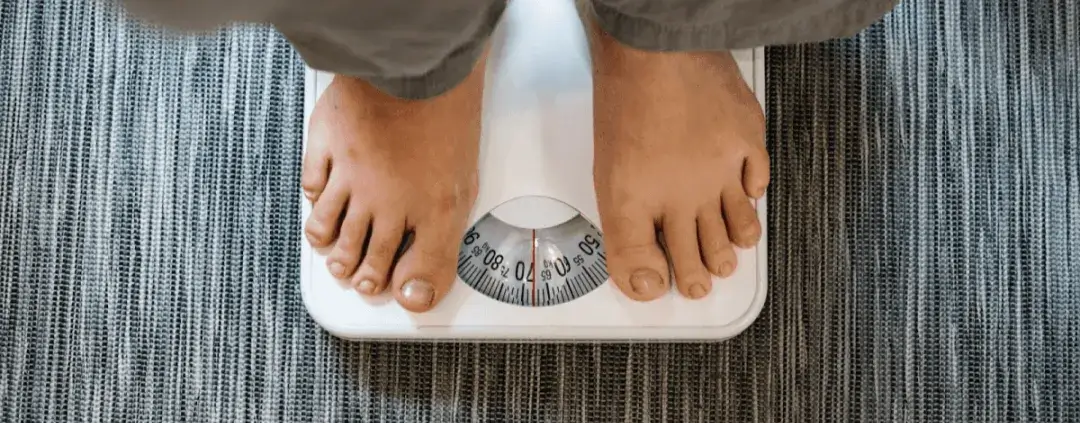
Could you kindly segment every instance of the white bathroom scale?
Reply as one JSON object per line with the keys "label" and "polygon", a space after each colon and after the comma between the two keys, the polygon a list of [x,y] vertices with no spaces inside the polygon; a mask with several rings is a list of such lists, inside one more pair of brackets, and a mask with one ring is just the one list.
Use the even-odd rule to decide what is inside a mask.
{"label": "white bathroom scale", "polygon": [[[767,288],[766,231],[756,249],[738,250],[738,269],[728,278],[715,277],[712,292],[703,299],[688,300],[673,289],[659,300],[638,303],[624,296],[608,278],[603,239],[592,180],[592,81],[586,35],[572,0],[513,0],[493,38],[488,62],[479,173],[481,185],[466,235],[459,242],[458,280],[447,296],[430,312],[415,314],[400,308],[388,292],[368,299],[339,283],[326,268],[325,259],[302,238],[301,291],[305,305],[313,320],[336,337],[352,340],[587,341],[718,341],[737,336],[756,319],[765,301]],[[744,77],[763,102],[764,64],[762,49],[736,52]],[[307,81],[307,116],[331,79],[331,75],[309,70]],[[766,203],[763,198],[755,204],[765,229]],[[312,208],[301,200],[305,222]]]}

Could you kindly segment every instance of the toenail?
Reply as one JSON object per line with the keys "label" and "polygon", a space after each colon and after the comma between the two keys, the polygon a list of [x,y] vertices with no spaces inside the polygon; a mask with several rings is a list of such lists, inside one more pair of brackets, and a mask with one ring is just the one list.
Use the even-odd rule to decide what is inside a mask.
{"label": "toenail", "polygon": [[733,267],[731,263],[729,262],[723,262],[720,268],[720,275],[724,276],[729,275],[733,271]]}
{"label": "toenail", "polygon": [[695,299],[700,299],[706,295],[705,287],[699,284],[695,284],[690,288],[689,292],[691,297]]}
{"label": "toenail", "polygon": [[650,294],[663,285],[663,283],[658,273],[650,269],[640,269],[631,274],[630,283],[633,291],[639,294]]}
{"label": "toenail", "polygon": [[358,287],[358,291],[364,294],[374,294],[376,286],[374,282],[370,280],[363,280]]}
{"label": "toenail", "polygon": [[342,277],[345,270],[344,265],[338,262],[333,262],[329,265],[329,269],[332,274],[337,277]]}
{"label": "toenail", "polygon": [[415,279],[405,283],[401,289],[402,296],[410,305],[418,307],[424,307],[430,305],[434,298],[434,287],[429,283],[419,279]]}

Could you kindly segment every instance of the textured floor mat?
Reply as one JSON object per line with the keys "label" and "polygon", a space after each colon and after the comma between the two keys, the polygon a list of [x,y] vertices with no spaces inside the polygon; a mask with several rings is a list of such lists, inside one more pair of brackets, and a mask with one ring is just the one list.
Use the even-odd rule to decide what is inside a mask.
{"label": "textured floor mat", "polygon": [[770,192],[770,299],[759,321],[743,336],[722,345],[431,345],[347,344],[324,335],[305,315],[298,292],[299,220],[298,186],[303,103],[303,66],[289,46],[269,29],[245,27],[197,37],[176,38],[143,28],[96,2],[0,0],[0,421],[373,421],[701,421],[705,422],[942,421],[1068,422],[1080,420],[1080,81],[1080,6],[1074,1],[907,1],[881,22],[851,40],[769,49],[768,110],[774,184]]}

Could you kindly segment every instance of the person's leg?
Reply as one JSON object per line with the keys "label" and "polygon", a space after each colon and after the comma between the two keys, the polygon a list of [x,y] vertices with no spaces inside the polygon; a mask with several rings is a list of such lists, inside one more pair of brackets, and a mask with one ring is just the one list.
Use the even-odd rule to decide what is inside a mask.
{"label": "person's leg", "polygon": [[764,196],[769,180],[769,161],[764,142],[764,116],[759,103],[743,79],[729,50],[776,44],[811,42],[852,35],[881,17],[895,6],[896,0],[592,0],[585,10],[592,40],[594,73],[595,182],[612,280],[630,297],[644,302],[660,297],[670,288],[670,277],[673,273],[680,294],[698,299],[712,290],[711,275],[730,276],[737,264],[733,246],[752,247],[758,243],[762,230],[751,200]]}
{"label": "person's leg", "polygon": [[817,42],[854,35],[879,19],[894,8],[901,0],[590,0],[588,12],[601,29],[622,44],[641,50],[676,52],[726,51],[775,45]]}
{"label": "person's leg", "polygon": [[303,190],[314,207],[304,229],[313,247],[329,249],[327,265],[333,274],[367,296],[383,292],[389,284],[398,302],[411,311],[422,312],[434,307],[453,286],[458,245],[477,192],[477,168],[483,83],[483,59],[487,41],[505,7],[505,0],[419,0],[397,1],[357,0],[129,0],[137,14],[174,26],[207,28],[233,21],[270,22],[290,40],[310,66],[337,75],[313,110],[302,178]]}
{"label": "person's leg", "polygon": [[283,34],[312,68],[364,80],[390,95],[406,99],[427,99],[445,92],[463,80],[474,67],[506,6],[505,0],[411,0],[391,1],[369,0],[121,0],[135,16],[172,27],[184,29],[209,29],[232,22],[270,23]]}

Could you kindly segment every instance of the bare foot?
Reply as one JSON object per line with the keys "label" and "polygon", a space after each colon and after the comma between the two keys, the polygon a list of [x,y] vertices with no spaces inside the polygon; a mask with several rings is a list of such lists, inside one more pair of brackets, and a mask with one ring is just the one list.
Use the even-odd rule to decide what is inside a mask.
{"label": "bare foot", "polygon": [[317,248],[334,246],[327,256],[327,266],[334,276],[353,285],[360,294],[371,295],[382,293],[389,284],[398,303],[414,313],[432,309],[447,293],[455,280],[457,249],[478,189],[477,170],[484,67],[482,59],[468,78],[456,88],[431,100],[411,101],[394,98],[355,78],[337,76],[321,97],[312,116],[308,150],[301,183],[314,208],[304,230],[310,243]]}
{"label": "bare foot", "polygon": [[711,273],[725,277],[732,274],[737,264],[732,244],[746,248],[756,246],[762,230],[751,200],[763,196],[769,181],[769,162],[764,143],[764,118],[760,105],[742,77],[730,53],[661,53],[632,50],[597,29],[593,31],[595,160],[594,175],[611,276],[621,290],[635,300],[646,301],[658,298],[670,288],[669,260],[680,292],[688,298],[703,298],[712,288]]}

